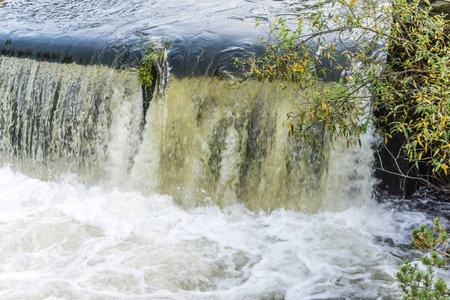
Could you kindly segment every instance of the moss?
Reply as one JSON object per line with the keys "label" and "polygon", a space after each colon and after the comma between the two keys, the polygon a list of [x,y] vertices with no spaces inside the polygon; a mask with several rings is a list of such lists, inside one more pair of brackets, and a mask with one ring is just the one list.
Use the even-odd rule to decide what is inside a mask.
{"label": "moss", "polygon": [[143,84],[145,87],[149,87],[156,78],[157,74],[157,65],[162,63],[164,56],[164,49],[158,48],[154,44],[148,46],[140,63],[137,73],[138,78],[139,82]]}
{"label": "moss", "polygon": [[147,47],[141,60],[138,67],[137,73],[138,81],[142,84],[143,102],[143,112],[144,118],[141,125],[142,129],[146,122],[145,117],[151,101],[153,98],[157,82],[161,74],[161,66],[162,66],[165,54],[165,48],[158,45],[152,44]]}

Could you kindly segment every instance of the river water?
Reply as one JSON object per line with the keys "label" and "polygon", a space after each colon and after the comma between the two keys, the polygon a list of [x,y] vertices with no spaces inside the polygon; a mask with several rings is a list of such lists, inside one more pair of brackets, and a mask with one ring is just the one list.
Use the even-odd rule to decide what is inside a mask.
{"label": "river water", "polygon": [[[314,3],[291,1],[185,1],[11,1],[0,7],[2,50],[0,61],[0,259],[0,299],[396,299],[398,295],[394,274],[403,260],[414,255],[408,246],[411,228],[429,220],[424,213],[395,206],[386,198],[376,202],[373,190],[376,181],[372,173],[374,134],[369,131],[363,138],[362,147],[346,147],[345,142],[326,147],[323,158],[310,145],[289,138],[285,115],[302,100],[298,91],[280,88],[279,84],[208,75],[226,74],[236,54],[244,55],[257,48],[255,38],[262,33],[251,31],[254,17],[269,17],[278,13],[301,11]],[[161,36],[174,42],[167,54],[169,72],[163,72],[148,110],[143,109],[142,91],[132,64],[123,59],[136,41],[151,40]],[[71,59],[61,63],[65,55]]]}
{"label": "river water", "polygon": [[1,134],[0,205],[0,296],[5,299],[261,299],[396,298],[396,284],[393,276],[399,264],[411,254],[407,247],[410,229],[427,220],[425,215],[417,212],[397,211],[374,200],[371,164],[373,160],[372,145],[375,140],[370,131],[363,139],[363,147],[348,148],[342,142],[326,149],[324,158],[316,160],[310,147],[289,138],[285,115],[298,100],[298,92],[280,88],[278,84],[203,78],[170,78],[155,94],[146,115],[146,125],[142,125],[142,93],[134,72],[111,69],[107,67],[41,62],[30,59],[3,57],[0,63]]}
{"label": "river water", "polygon": [[395,299],[396,284],[393,277],[404,253],[396,245],[407,242],[409,227],[425,220],[423,214],[394,212],[374,203],[353,207],[337,212],[323,212],[314,214],[278,209],[271,212],[250,211],[242,205],[227,206],[223,208],[213,205],[184,209],[175,204],[171,196],[158,194],[145,196],[137,192],[130,192],[98,186],[88,187],[79,182],[75,175],[68,175],[58,181],[44,181],[32,178],[5,167],[0,170],[1,208],[0,220],[1,256],[0,294],[3,299],[323,299],[336,298],[359,299]]}

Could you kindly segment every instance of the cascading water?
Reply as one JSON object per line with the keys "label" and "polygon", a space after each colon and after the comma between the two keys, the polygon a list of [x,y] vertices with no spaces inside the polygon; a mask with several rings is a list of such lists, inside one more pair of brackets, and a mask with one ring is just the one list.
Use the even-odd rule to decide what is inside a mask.
{"label": "cascading water", "polygon": [[142,117],[142,104],[141,87],[134,72],[116,71],[107,67],[95,67],[39,62],[33,60],[2,57],[0,61],[1,88],[0,92],[1,106],[1,115],[0,119],[1,135],[0,143],[3,163],[12,163],[43,179],[54,173],[73,171],[89,180],[95,178],[120,178],[125,175],[131,164],[140,139],[139,134]]}
{"label": "cascading water", "polygon": [[[2,86],[0,91],[2,115],[0,128],[3,133],[1,143],[3,163],[12,163],[21,171],[43,179],[67,172],[77,173],[85,184],[102,183],[147,193],[157,192],[171,194],[177,203],[187,207],[196,206],[206,200],[221,206],[242,203],[252,210],[282,208],[311,211],[344,209],[357,198],[369,199],[372,187],[371,169],[353,157],[341,158],[347,152],[342,149],[328,149],[325,159],[318,157],[312,147],[289,137],[286,116],[299,97],[298,91],[280,89],[278,83],[200,78],[171,79],[166,89],[161,85],[155,94],[146,115],[146,129],[141,128],[143,116],[143,102],[140,85],[134,72],[113,70],[107,67],[79,66],[5,57],[1,61]],[[361,153],[357,157],[370,152],[371,143],[368,139],[364,149],[352,149]],[[339,174],[329,175],[340,168],[343,175],[339,180],[333,181]],[[365,155],[366,163],[371,164],[370,155]],[[335,167],[336,161],[347,166]],[[331,189],[333,197],[326,195]],[[342,180],[349,182],[342,186]],[[360,180],[365,186],[358,186]]]}
{"label": "cascading water", "polygon": [[9,299],[54,297],[70,298],[277,299],[319,299],[336,297],[362,298],[395,297],[393,274],[403,250],[392,246],[405,242],[408,227],[425,219],[421,214],[391,212],[372,201],[373,177],[369,165],[372,160],[372,134],[365,135],[364,147],[347,148],[338,144],[326,151],[326,157],[317,161],[311,147],[289,138],[285,117],[298,97],[297,91],[281,90],[278,84],[210,78],[172,78],[156,92],[145,116],[146,124],[142,129],[143,109],[142,91],[134,72],[114,70],[106,67],[40,62],[28,59],[3,57],[0,65],[1,133],[1,158],[7,165],[0,170],[1,209],[0,220],[1,254],[0,295]]}
{"label": "cascading water", "polygon": [[167,92],[159,95],[152,101],[147,117],[147,128],[144,134],[144,139],[132,170],[130,180],[133,186],[145,189],[150,192],[158,188],[160,192],[172,194],[177,202],[189,207],[203,202],[205,197],[222,206],[242,202],[252,209],[272,209],[281,207],[314,211],[321,207],[322,201],[308,201],[309,198],[321,199],[322,170],[325,163],[319,159],[315,162],[315,154],[307,144],[303,145],[289,137],[286,123],[286,116],[298,95],[296,91],[283,91],[277,84],[261,83],[252,81],[224,80],[202,77],[198,78],[171,79]]}
{"label": "cascading water", "polygon": [[[313,147],[289,137],[286,115],[301,99],[298,91],[280,88],[279,84],[236,79],[221,79],[237,56],[246,55],[256,48],[236,32],[254,17],[304,8],[294,1],[269,1],[256,5],[251,1],[186,1],[101,1],[81,3],[66,0],[52,6],[43,0],[29,1],[16,0],[20,5],[9,4],[0,9],[0,16],[11,15],[10,22],[0,30],[1,47],[0,68],[0,159],[4,166],[0,167],[0,299],[396,299],[397,295],[394,274],[402,260],[410,255],[407,244],[410,229],[428,218],[422,213],[397,211],[374,201],[372,168],[374,137],[370,131],[363,137],[362,147],[346,147],[344,142],[325,147],[324,158],[317,158]],[[182,31],[177,23],[188,27],[190,37],[175,36],[168,56],[171,72],[163,72],[147,110],[133,64],[134,48],[128,48],[140,35],[157,36]],[[173,10],[178,10],[180,21],[173,22]],[[220,35],[203,27],[223,29]]]}

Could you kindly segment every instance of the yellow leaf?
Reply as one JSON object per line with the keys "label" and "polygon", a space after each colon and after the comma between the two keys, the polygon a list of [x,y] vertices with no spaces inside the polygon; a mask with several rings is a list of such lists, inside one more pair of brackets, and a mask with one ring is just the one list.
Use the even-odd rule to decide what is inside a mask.
{"label": "yellow leaf", "polygon": [[434,157],[437,156],[438,152],[439,154],[440,149],[437,149],[432,156]]}
{"label": "yellow leaf", "polygon": [[329,110],[326,104],[324,102],[323,104],[326,114],[327,117],[329,114]]}
{"label": "yellow leaf", "polygon": [[447,171],[448,167],[447,168],[446,164],[442,164],[441,167],[444,171],[445,173],[445,175],[447,175]]}

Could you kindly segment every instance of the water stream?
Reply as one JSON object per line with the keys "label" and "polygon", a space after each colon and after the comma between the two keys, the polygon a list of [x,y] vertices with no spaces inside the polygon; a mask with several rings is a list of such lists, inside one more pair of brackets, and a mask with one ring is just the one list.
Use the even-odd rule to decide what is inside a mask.
{"label": "water stream", "polygon": [[372,150],[373,136],[369,132],[364,138],[362,147],[347,148],[343,143],[327,148],[324,158],[316,160],[311,146],[289,138],[285,115],[298,100],[298,91],[282,90],[277,84],[203,77],[178,79],[172,76],[160,87],[150,105],[143,125],[142,93],[133,70],[117,70],[106,67],[53,63],[3,56],[0,62],[0,107],[1,157],[4,167],[0,169],[0,254],[0,296],[5,299],[84,298],[127,299],[256,299],[395,298],[396,286],[393,275],[402,257],[408,257],[406,247],[410,228],[426,220],[424,214],[413,212],[397,212],[373,201]]}
{"label": "water stream", "polygon": [[[376,201],[374,196],[373,155],[374,134],[370,130],[362,139],[362,146],[347,148],[346,143],[326,144],[323,158],[307,143],[289,137],[286,114],[302,100],[299,91],[280,88],[280,84],[227,77],[236,56],[246,55],[257,48],[251,19],[300,10],[315,3],[292,1],[184,1],[44,1],[12,0],[0,7],[1,26],[0,33],[0,299],[398,299],[394,274],[404,259],[414,255],[408,247],[411,228],[428,221],[428,216],[416,210],[393,205],[388,201]],[[133,55],[142,50],[136,41],[156,39],[162,36],[171,42],[167,65],[147,110],[137,78]],[[304,93],[321,90],[319,86]]]}
{"label": "water stream", "polygon": [[32,178],[5,167],[0,169],[1,207],[0,221],[1,255],[0,295],[4,299],[329,299],[395,299],[396,284],[393,275],[404,253],[398,246],[407,241],[408,228],[425,220],[424,214],[395,212],[375,203],[352,207],[338,212],[324,212],[313,214],[278,208],[270,213],[262,211],[250,211],[241,204],[227,206],[223,208],[213,205],[185,209],[175,204],[172,196],[157,194],[146,196],[138,192],[129,192],[97,186],[89,187],[79,182],[75,175],[68,175],[57,181],[44,181]]}

